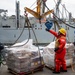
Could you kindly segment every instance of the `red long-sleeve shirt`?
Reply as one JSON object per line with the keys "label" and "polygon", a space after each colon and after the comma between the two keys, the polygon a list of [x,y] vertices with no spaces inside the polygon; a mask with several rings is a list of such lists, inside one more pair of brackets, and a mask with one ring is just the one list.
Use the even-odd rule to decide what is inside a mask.
{"label": "red long-sleeve shirt", "polygon": [[58,35],[58,33],[52,30],[50,30],[48,31],[56,37],[56,41],[58,41],[54,44],[58,45],[58,49],[59,48],[56,52],[57,53],[59,53],[63,51],[63,49],[65,49],[66,40],[66,36],[62,35]]}

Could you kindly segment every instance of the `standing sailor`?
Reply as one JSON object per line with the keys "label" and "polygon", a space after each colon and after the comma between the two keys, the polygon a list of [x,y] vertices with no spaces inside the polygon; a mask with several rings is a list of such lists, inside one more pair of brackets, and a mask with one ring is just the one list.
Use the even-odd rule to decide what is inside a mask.
{"label": "standing sailor", "polygon": [[55,46],[55,51],[54,49],[55,53],[55,61],[54,59],[55,63],[55,70],[52,72],[58,74],[60,73],[60,69],[62,66],[62,72],[67,72],[66,63],[65,57],[66,53],[66,47],[65,49],[66,39],[66,30],[63,28],[60,29],[58,33],[52,30],[46,28],[46,31],[50,32],[52,34],[56,37]]}

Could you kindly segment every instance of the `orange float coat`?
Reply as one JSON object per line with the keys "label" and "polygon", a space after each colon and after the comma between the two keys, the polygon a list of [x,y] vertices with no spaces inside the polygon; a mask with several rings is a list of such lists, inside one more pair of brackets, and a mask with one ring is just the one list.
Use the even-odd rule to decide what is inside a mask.
{"label": "orange float coat", "polygon": [[60,68],[61,66],[63,70],[67,70],[66,65],[65,57],[66,53],[66,47],[65,49],[66,39],[66,34],[65,36],[61,34],[59,36],[58,33],[52,30],[49,30],[50,34],[51,33],[56,37],[55,48],[59,48],[57,49],[59,50],[55,51],[55,70],[56,72],[60,72]]}

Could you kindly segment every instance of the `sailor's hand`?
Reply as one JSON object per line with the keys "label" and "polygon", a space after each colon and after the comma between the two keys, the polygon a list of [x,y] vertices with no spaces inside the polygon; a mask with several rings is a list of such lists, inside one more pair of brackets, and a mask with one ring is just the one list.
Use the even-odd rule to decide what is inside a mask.
{"label": "sailor's hand", "polygon": [[45,30],[49,32],[49,29],[46,28]]}
{"label": "sailor's hand", "polygon": [[55,50],[55,52],[58,51],[59,48],[57,48],[59,47],[55,48],[54,52]]}

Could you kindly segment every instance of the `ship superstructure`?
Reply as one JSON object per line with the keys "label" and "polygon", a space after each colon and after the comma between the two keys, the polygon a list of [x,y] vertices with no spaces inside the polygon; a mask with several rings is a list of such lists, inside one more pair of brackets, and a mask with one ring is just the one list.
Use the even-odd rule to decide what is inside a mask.
{"label": "ship superstructure", "polygon": [[[39,11],[41,9],[37,8],[37,12],[39,13],[37,13],[35,11],[30,10],[30,9],[26,7],[26,9],[25,7],[26,11],[33,13],[34,12],[35,14],[36,17],[29,17],[28,19],[30,23],[30,27],[28,26],[26,22],[26,18],[25,16],[21,16],[20,13],[19,5],[20,6],[19,2],[20,1],[16,2],[16,15],[8,16],[7,16],[6,12],[7,14],[7,10],[1,9],[0,10],[0,42],[6,44],[14,44],[16,42],[20,42],[26,39],[32,38],[34,43],[36,43],[36,39],[37,37],[38,44],[44,44],[52,42],[54,40],[54,36],[49,33],[48,34],[45,30],[46,26],[45,28],[45,23],[47,20],[50,21],[54,22],[52,29],[58,31],[59,27],[60,25],[60,27],[64,27],[67,31],[67,39],[70,43],[71,42],[75,41],[75,32],[74,28],[73,28],[75,24],[73,21],[72,22],[70,17],[69,21],[67,21],[64,19],[63,18],[59,20],[58,15],[59,17],[58,13],[59,15],[59,8],[58,8],[60,3],[62,2],[58,2],[61,0],[58,0],[57,4],[56,5],[56,10],[58,10],[58,12],[56,11],[57,12],[53,14],[58,14],[56,15],[57,19],[57,20],[53,18],[47,17],[46,19],[46,14],[47,15],[54,12],[54,10],[50,10],[48,9],[49,11],[45,13],[44,13],[45,11],[43,10]],[[45,6],[43,2],[42,9],[43,8],[47,7],[46,4]],[[69,24],[71,25],[71,21],[73,25],[72,25],[73,27],[70,27]],[[62,22],[65,22],[65,20],[67,25],[66,25]],[[36,1],[40,1],[42,2],[42,0],[38,0]],[[38,5],[40,4],[37,2],[37,6]],[[40,13],[42,11],[43,15]],[[38,6],[36,7],[40,7],[42,6]],[[38,16],[36,15],[37,14],[38,14]],[[71,13],[70,16],[71,18]],[[45,17],[41,17],[44,16],[45,16]],[[36,38],[35,36],[36,33]],[[39,22],[40,20],[40,24]],[[34,33],[35,31],[35,35]]]}

